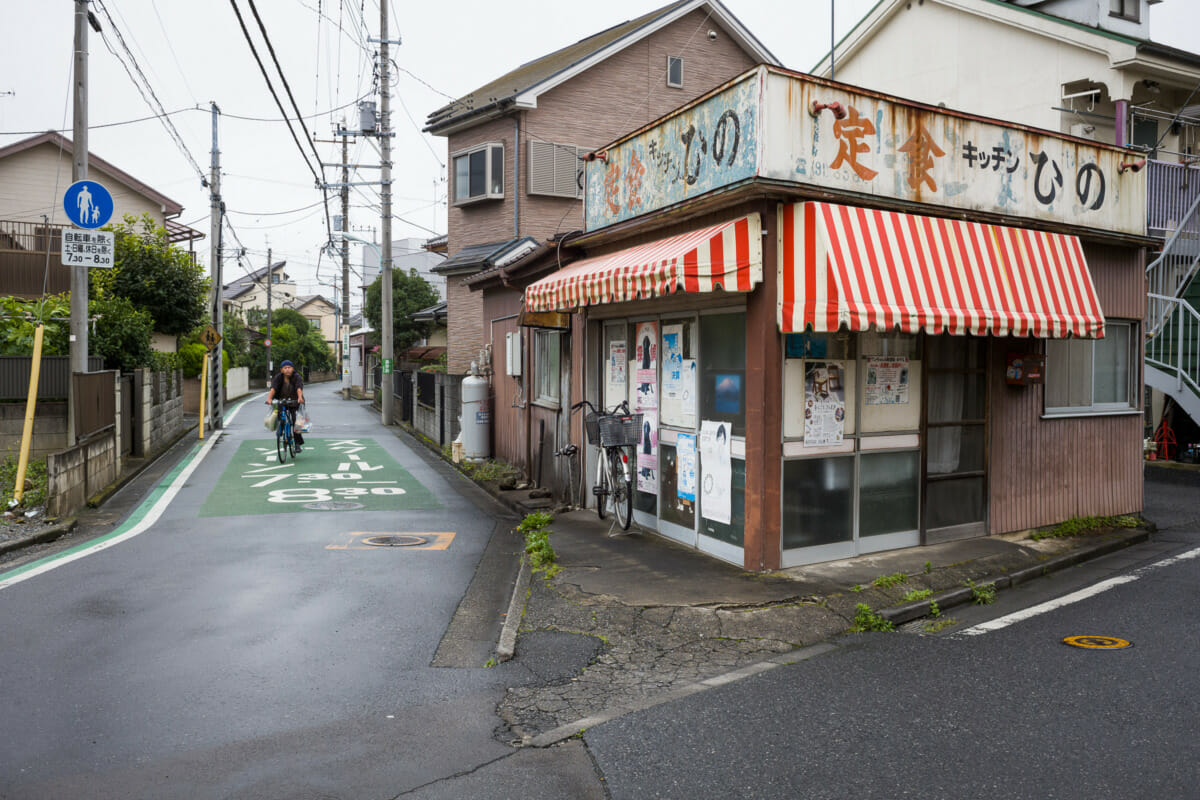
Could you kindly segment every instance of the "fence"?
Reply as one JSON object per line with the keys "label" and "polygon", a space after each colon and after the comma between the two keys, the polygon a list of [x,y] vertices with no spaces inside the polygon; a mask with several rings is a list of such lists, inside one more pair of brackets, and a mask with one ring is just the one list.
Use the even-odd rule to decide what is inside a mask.
{"label": "fence", "polygon": [[1152,160],[1147,163],[1147,234],[1166,238],[1183,222],[1191,205],[1200,194],[1200,167]]}
{"label": "fence", "polygon": [[[42,357],[39,372],[37,400],[62,400],[67,398],[69,390],[70,370],[70,356],[54,355]],[[28,394],[28,389],[32,368],[32,358],[28,356],[0,356],[0,401],[25,400]],[[88,369],[92,372],[103,370],[103,358],[99,356],[90,356],[88,360]]]}
{"label": "fence", "polygon": [[4,271],[5,294],[25,298],[40,298],[45,287],[46,293],[53,294],[70,291],[70,269],[61,264],[61,235],[65,225],[46,225],[41,223],[0,220],[0,268]]}
{"label": "fence", "polygon": [[116,382],[118,374],[115,370],[89,373],[76,373],[73,377],[75,389],[75,404],[74,411],[76,435],[78,439],[85,439],[116,424]]}

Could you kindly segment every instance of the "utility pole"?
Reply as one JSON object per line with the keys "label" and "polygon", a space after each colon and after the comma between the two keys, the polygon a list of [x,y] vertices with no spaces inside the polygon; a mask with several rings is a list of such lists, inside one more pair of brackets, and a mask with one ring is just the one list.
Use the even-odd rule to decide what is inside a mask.
{"label": "utility pole", "polygon": [[272,256],[272,249],[268,246],[267,263],[267,311],[268,315],[267,324],[267,341],[268,369],[267,384],[269,388],[273,375],[272,342],[272,289],[273,279]]}
{"label": "utility pole", "polygon": [[393,361],[392,247],[391,150],[389,113],[390,107],[389,88],[390,66],[389,49],[388,2],[380,2],[380,71],[381,87],[379,133],[381,141],[381,227],[382,231],[381,282],[382,294],[381,303],[382,377],[385,384],[381,391],[382,425],[387,426],[392,425],[393,396],[395,385],[392,375]]}
{"label": "utility pole", "polygon": [[[213,289],[212,322],[219,335],[223,337],[222,283],[223,277],[221,247],[223,204],[220,192],[220,181],[218,135],[218,118],[220,111],[216,103],[211,102],[212,124],[212,139],[210,189],[210,259]],[[210,376],[209,396],[211,403],[210,425],[212,429],[222,428],[223,412],[222,359],[223,343],[219,341],[215,349]]]}
{"label": "utility pole", "polygon": [[[351,385],[349,341],[350,331],[349,240],[343,237],[342,242],[342,272],[341,325],[339,333],[341,355],[342,383],[343,400],[349,400],[351,395]],[[342,186],[341,191],[342,213],[342,233],[348,233],[350,229],[349,218],[349,183],[348,138],[343,132],[342,139]]]}
{"label": "utility pole", "polygon": [[[88,36],[89,16],[87,0],[75,0],[74,57],[73,160],[73,182],[88,179]],[[87,265],[71,266],[70,283],[69,361],[72,374],[88,372],[88,304],[89,294]],[[74,446],[76,439],[75,417],[76,401],[73,377],[69,383],[68,422],[68,444]]]}

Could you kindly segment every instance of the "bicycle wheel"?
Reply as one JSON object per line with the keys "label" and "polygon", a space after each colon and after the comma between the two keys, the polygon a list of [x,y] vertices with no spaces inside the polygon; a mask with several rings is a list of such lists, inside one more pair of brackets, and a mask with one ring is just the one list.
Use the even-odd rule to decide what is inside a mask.
{"label": "bicycle wheel", "polygon": [[632,499],[633,489],[627,476],[623,457],[624,453],[622,449],[615,448],[609,451],[612,490],[610,495],[615,515],[622,528],[627,531],[630,527],[632,516]]}
{"label": "bicycle wheel", "polygon": [[601,455],[598,460],[597,467],[596,485],[594,489],[596,500],[596,508],[599,519],[604,519],[606,515],[606,506],[610,494],[609,465],[605,455],[606,451],[601,449]]}
{"label": "bicycle wheel", "polygon": [[284,463],[286,456],[286,441],[285,436],[287,424],[281,415],[277,432],[277,453],[279,462]]}

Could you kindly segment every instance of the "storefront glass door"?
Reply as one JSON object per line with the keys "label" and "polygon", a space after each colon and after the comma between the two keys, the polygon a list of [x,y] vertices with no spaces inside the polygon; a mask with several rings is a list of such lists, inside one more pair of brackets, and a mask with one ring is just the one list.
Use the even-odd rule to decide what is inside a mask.
{"label": "storefront glass door", "polygon": [[928,379],[924,457],[924,543],[928,544],[986,534],[987,450],[987,351],[985,338],[943,335],[928,338]]}

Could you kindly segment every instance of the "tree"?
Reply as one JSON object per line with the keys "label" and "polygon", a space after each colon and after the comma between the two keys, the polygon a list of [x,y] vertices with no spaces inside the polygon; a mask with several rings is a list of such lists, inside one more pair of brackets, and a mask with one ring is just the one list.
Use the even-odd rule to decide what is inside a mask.
{"label": "tree", "polygon": [[[432,323],[418,322],[412,318],[416,312],[439,303],[440,299],[435,289],[414,269],[406,273],[401,270],[395,270],[392,275],[393,325],[393,354],[382,354],[386,358],[393,358],[395,352],[402,352],[427,335],[432,328]],[[364,311],[366,318],[376,331],[382,331],[382,277],[378,277],[368,289]]]}
{"label": "tree", "polygon": [[0,355],[20,355],[27,356],[32,354],[35,328],[39,317],[44,325],[43,340],[43,355],[64,355],[69,353],[69,296],[65,293],[46,297],[43,301],[23,300],[13,297],[0,297]]}
{"label": "tree", "polygon": [[152,340],[154,324],[149,312],[135,307],[128,298],[108,295],[89,302],[89,314],[96,318],[95,333],[89,337],[89,348],[93,354],[104,356],[107,369],[117,369],[123,372],[151,365],[153,357]]}
{"label": "tree", "polygon": [[114,267],[109,270],[89,270],[92,297],[122,297],[151,315],[154,330],[169,335],[182,335],[203,322],[207,312],[209,281],[200,265],[186,252],[170,244],[166,228],[158,226],[148,214],[139,219],[127,214],[123,222],[104,228],[116,233]]}

